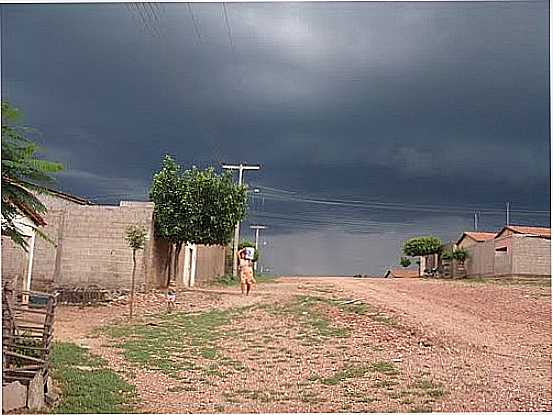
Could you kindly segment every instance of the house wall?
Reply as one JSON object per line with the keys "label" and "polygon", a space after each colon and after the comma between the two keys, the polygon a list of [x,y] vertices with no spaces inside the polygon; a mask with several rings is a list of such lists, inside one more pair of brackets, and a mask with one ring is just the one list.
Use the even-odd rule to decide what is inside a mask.
{"label": "house wall", "polygon": [[[34,290],[49,291],[59,287],[80,288],[95,286],[108,289],[130,288],[132,271],[132,251],[128,246],[125,236],[126,228],[133,224],[141,224],[147,229],[148,237],[144,250],[137,250],[136,287],[159,287],[165,284],[165,272],[169,251],[169,244],[162,240],[153,237],[153,204],[144,202],[123,202],[118,206],[83,205],[51,197],[45,201],[49,209],[45,217],[47,224],[42,230],[54,243],[50,243],[40,238],[36,237],[31,288]],[[20,284],[26,274],[28,255],[20,248],[15,246],[8,238],[2,237],[2,276],[9,279],[16,278]],[[224,249],[219,247],[199,247],[196,281],[207,281],[224,273]]]}
{"label": "house wall", "polygon": [[466,249],[473,246],[478,244],[478,242],[471,238],[465,236],[460,242],[457,246],[460,249]]}
{"label": "house wall", "polygon": [[494,253],[494,275],[498,276],[505,275],[512,275],[513,272],[512,267],[512,238],[510,233],[505,233],[501,236],[497,237],[493,240],[495,252]]}
{"label": "house wall", "polygon": [[198,246],[197,254],[196,275],[195,280],[197,285],[204,285],[212,281],[219,276],[225,275],[225,246]]}
{"label": "house wall", "polygon": [[468,276],[489,276],[494,274],[494,265],[495,247],[494,240],[486,241],[467,246],[465,248],[468,254],[468,256],[465,262],[465,268]]}
{"label": "house wall", "polygon": [[512,273],[516,275],[529,275],[542,276],[551,275],[551,240],[543,238],[518,235],[512,235]]}
{"label": "house wall", "polygon": [[88,286],[97,286],[110,289],[121,288],[130,288],[132,267],[132,251],[128,246],[125,236],[127,227],[134,224],[139,224],[145,227],[148,233],[148,239],[143,250],[137,251],[136,260],[136,283],[137,287],[148,284],[146,277],[151,266],[151,260],[153,225],[152,221],[153,207],[151,203],[131,206],[83,206],[73,207],[65,212],[63,229],[60,233],[61,237],[57,242],[62,245],[61,261],[59,272],[55,277],[55,285],[63,287]]}
{"label": "house wall", "polygon": [[1,239],[2,259],[1,264],[2,282],[4,283],[9,280],[14,284],[12,286],[14,289],[21,288],[20,284],[21,284],[26,273],[27,268],[28,256],[23,250],[23,249],[15,245],[9,237],[2,236]]}
{"label": "house wall", "polygon": [[472,276],[534,275],[539,276],[551,275],[551,256],[550,247],[552,242],[548,239],[508,233],[496,239],[475,244],[466,248],[469,255],[465,263],[467,275]]}
{"label": "house wall", "polygon": [[[132,253],[125,239],[126,228],[132,224],[141,224],[146,227],[149,235],[153,234],[152,221],[153,205],[147,204],[128,206],[92,206],[61,203],[52,203],[44,217],[48,225],[42,230],[52,242],[36,237],[32,273],[32,290],[48,291],[60,287],[85,287],[96,286],[110,289],[130,287],[132,267]],[[3,275],[24,277],[26,270],[26,255],[23,250],[13,247],[13,243],[9,242],[10,248],[2,252]],[[143,251],[137,251],[136,286],[147,284],[146,275],[151,267],[153,242],[150,237]]]}

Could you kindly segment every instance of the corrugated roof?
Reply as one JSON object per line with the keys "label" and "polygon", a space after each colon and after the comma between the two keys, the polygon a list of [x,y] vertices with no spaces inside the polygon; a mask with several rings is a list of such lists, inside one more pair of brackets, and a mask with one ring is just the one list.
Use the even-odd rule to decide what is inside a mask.
{"label": "corrugated roof", "polygon": [[527,226],[513,225],[506,226],[497,234],[498,236],[506,230],[510,230],[515,233],[520,234],[524,234],[537,236],[545,238],[551,238],[551,228]]}

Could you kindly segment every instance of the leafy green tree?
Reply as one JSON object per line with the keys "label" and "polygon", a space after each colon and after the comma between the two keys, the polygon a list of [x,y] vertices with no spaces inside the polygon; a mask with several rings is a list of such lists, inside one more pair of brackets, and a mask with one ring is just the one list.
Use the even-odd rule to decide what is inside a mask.
{"label": "leafy green tree", "polygon": [[409,258],[405,257],[401,257],[400,261],[400,265],[406,268],[407,266],[408,268],[411,264],[411,260]]}
{"label": "leafy green tree", "polygon": [[133,314],[134,299],[135,287],[136,261],[136,251],[144,249],[146,238],[147,233],[144,227],[139,225],[132,225],[127,228],[126,233],[126,239],[130,248],[132,249],[133,255],[133,264],[131,284],[130,302],[130,306],[129,315],[132,320]]}
{"label": "leafy green tree", "polygon": [[27,242],[26,237],[17,226],[17,218],[28,217],[35,225],[35,231],[44,238],[49,239],[36,226],[45,224],[41,215],[47,212],[46,206],[39,199],[36,195],[47,192],[46,185],[52,182],[51,174],[61,171],[64,167],[59,163],[37,158],[36,153],[40,148],[27,137],[31,130],[21,125],[21,112],[6,102],[1,102],[2,120],[1,137],[2,147],[2,167],[1,182],[2,190],[1,213],[2,217],[1,224],[1,234],[7,236],[15,243],[27,251]]}
{"label": "leafy green tree", "polygon": [[403,253],[408,256],[414,257],[419,256],[424,256],[439,253],[442,246],[441,240],[435,237],[429,236],[424,236],[408,239],[404,244],[403,249]]}
{"label": "leafy green tree", "polygon": [[230,242],[236,224],[246,216],[247,198],[246,187],[235,185],[230,171],[219,175],[211,168],[202,170],[195,167],[184,171],[170,156],[166,155],[161,170],[155,174],[150,191],[150,198],[155,204],[154,210],[155,230],[157,235],[171,242],[173,247],[172,254],[172,265],[169,269],[167,283],[171,280],[171,276],[177,274],[178,268],[178,260],[183,244],[224,245]]}

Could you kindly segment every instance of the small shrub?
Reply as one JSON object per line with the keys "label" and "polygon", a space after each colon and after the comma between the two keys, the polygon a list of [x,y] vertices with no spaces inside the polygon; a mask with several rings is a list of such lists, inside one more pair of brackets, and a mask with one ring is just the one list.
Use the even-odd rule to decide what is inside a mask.
{"label": "small shrub", "polygon": [[460,262],[464,262],[468,256],[468,254],[466,250],[462,249],[456,249],[452,254],[453,259],[454,259]]}
{"label": "small shrub", "polygon": [[411,260],[409,258],[405,257],[401,257],[400,261],[400,265],[406,268],[407,266],[408,268],[411,264]]}
{"label": "small shrub", "polygon": [[441,255],[441,259],[444,260],[449,261],[453,259],[453,253],[450,251],[444,251]]}

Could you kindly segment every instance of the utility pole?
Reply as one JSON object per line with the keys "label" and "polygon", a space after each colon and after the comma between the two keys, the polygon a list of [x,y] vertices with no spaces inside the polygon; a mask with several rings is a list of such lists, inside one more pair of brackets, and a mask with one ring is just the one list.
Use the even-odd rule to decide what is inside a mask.
{"label": "utility pole", "polygon": [[510,222],[510,203],[508,200],[506,203],[506,225],[509,226]]}
{"label": "utility pole", "polygon": [[477,231],[478,229],[478,211],[475,211],[474,214],[474,230]]}
{"label": "utility pole", "polygon": [[[257,165],[246,165],[242,163],[238,165],[222,165],[223,169],[232,170],[238,170],[239,174],[239,179],[238,183],[240,187],[243,183],[243,174],[244,170],[259,170],[261,166]],[[233,276],[237,277],[238,273],[238,261],[237,254],[239,242],[240,224],[239,222],[236,224],[235,231],[233,249]]]}
{"label": "utility pole", "polygon": [[[256,252],[258,249],[259,235],[259,231],[267,228],[267,226],[261,225],[251,225],[250,227],[251,229],[255,229],[255,246]],[[254,271],[257,271],[257,262],[258,261],[254,262]]]}

